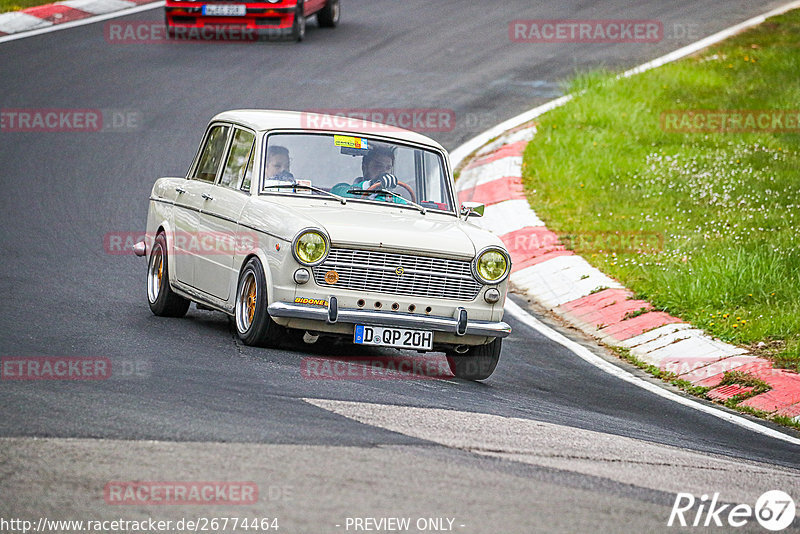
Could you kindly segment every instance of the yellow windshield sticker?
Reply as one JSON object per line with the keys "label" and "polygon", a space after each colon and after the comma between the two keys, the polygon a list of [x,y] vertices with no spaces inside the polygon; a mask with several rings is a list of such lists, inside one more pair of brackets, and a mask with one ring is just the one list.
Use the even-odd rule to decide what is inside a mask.
{"label": "yellow windshield sticker", "polygon": [[334,135],[334,144],[340,147],[351,148],[364,150],[368,150],[368,140],[366,139],[356,137],[339,135]]}

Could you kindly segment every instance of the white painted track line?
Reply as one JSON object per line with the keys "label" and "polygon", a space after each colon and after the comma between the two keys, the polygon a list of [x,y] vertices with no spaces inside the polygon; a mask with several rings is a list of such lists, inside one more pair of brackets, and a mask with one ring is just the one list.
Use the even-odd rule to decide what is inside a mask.
{"label": "white painted track line", "polygon": [[674,393],[657,384],[642,379],[598,356],[588,349],[545,325],[511,300],[506,300],[505,310],[518,320],[551,340],[566,348],[585,361],[618,378],[648,391],[654,394],[677,403],[758,433],[800,446],[800,439],[788,435],[739,416]]}

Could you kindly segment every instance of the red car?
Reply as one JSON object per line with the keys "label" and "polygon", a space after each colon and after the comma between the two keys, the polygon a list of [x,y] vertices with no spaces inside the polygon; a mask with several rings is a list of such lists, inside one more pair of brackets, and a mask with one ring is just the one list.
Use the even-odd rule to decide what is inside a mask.
{"label": "red car", "polygon": [[293,40],[302,41],[305,35],[307,18],[316,15],[320,27],[334,27],[339,23],[340,11],[339,0],[191,0],[165,0],[167,35],[172,38],[198,38],[202,39],[227,38],[238,40],[254,40],[279,36],[288,37]]}

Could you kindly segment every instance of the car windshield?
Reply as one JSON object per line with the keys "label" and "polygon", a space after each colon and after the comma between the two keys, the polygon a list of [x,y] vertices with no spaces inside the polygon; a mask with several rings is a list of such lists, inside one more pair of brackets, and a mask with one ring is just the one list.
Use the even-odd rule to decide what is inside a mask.
{"label": "car windshield", "polygon": [[[298,134],[273,133],[268,136],[264,165],[263,188],[264,193],[330,197],[329,193],[345,198],[349,201],[381,203],[418,209],[453,212],[450,188],[441,154],[436,151],[359,136],[308,133]],[[306,187],[290,187],[294,184]]]}

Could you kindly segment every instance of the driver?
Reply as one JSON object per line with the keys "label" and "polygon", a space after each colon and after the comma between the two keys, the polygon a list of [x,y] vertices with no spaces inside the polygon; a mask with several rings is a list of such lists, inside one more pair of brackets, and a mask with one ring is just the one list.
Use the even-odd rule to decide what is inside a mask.
{"label": "driver", "polygon": [[362,176],[355,179],[353,185],[363,189],[367,189],[376,184],[380,183],[380,188],[385,189],[394,189],[397,185],[398,181],[393,173],[395,158],[395,147],[383,146],[379,145],[369,150],[364,156],[362,160]]}
{"label": "driver", "polygon": [[[394,174],[395,153],[396,147],[381,145],[377,145],[368,150],[361,161],[362,176],[356,178],[351,185],[344,183],[337,184],[331,189],[331,193],[347,197],[360,196],[346,192],[351,189],[367,190],[371,188],[391,190],[397,187],[399,181]],[[405,200],[392,197],[391,202],[405,203]],[[378,195],[376,199],[389,200],[387,195]]]}

